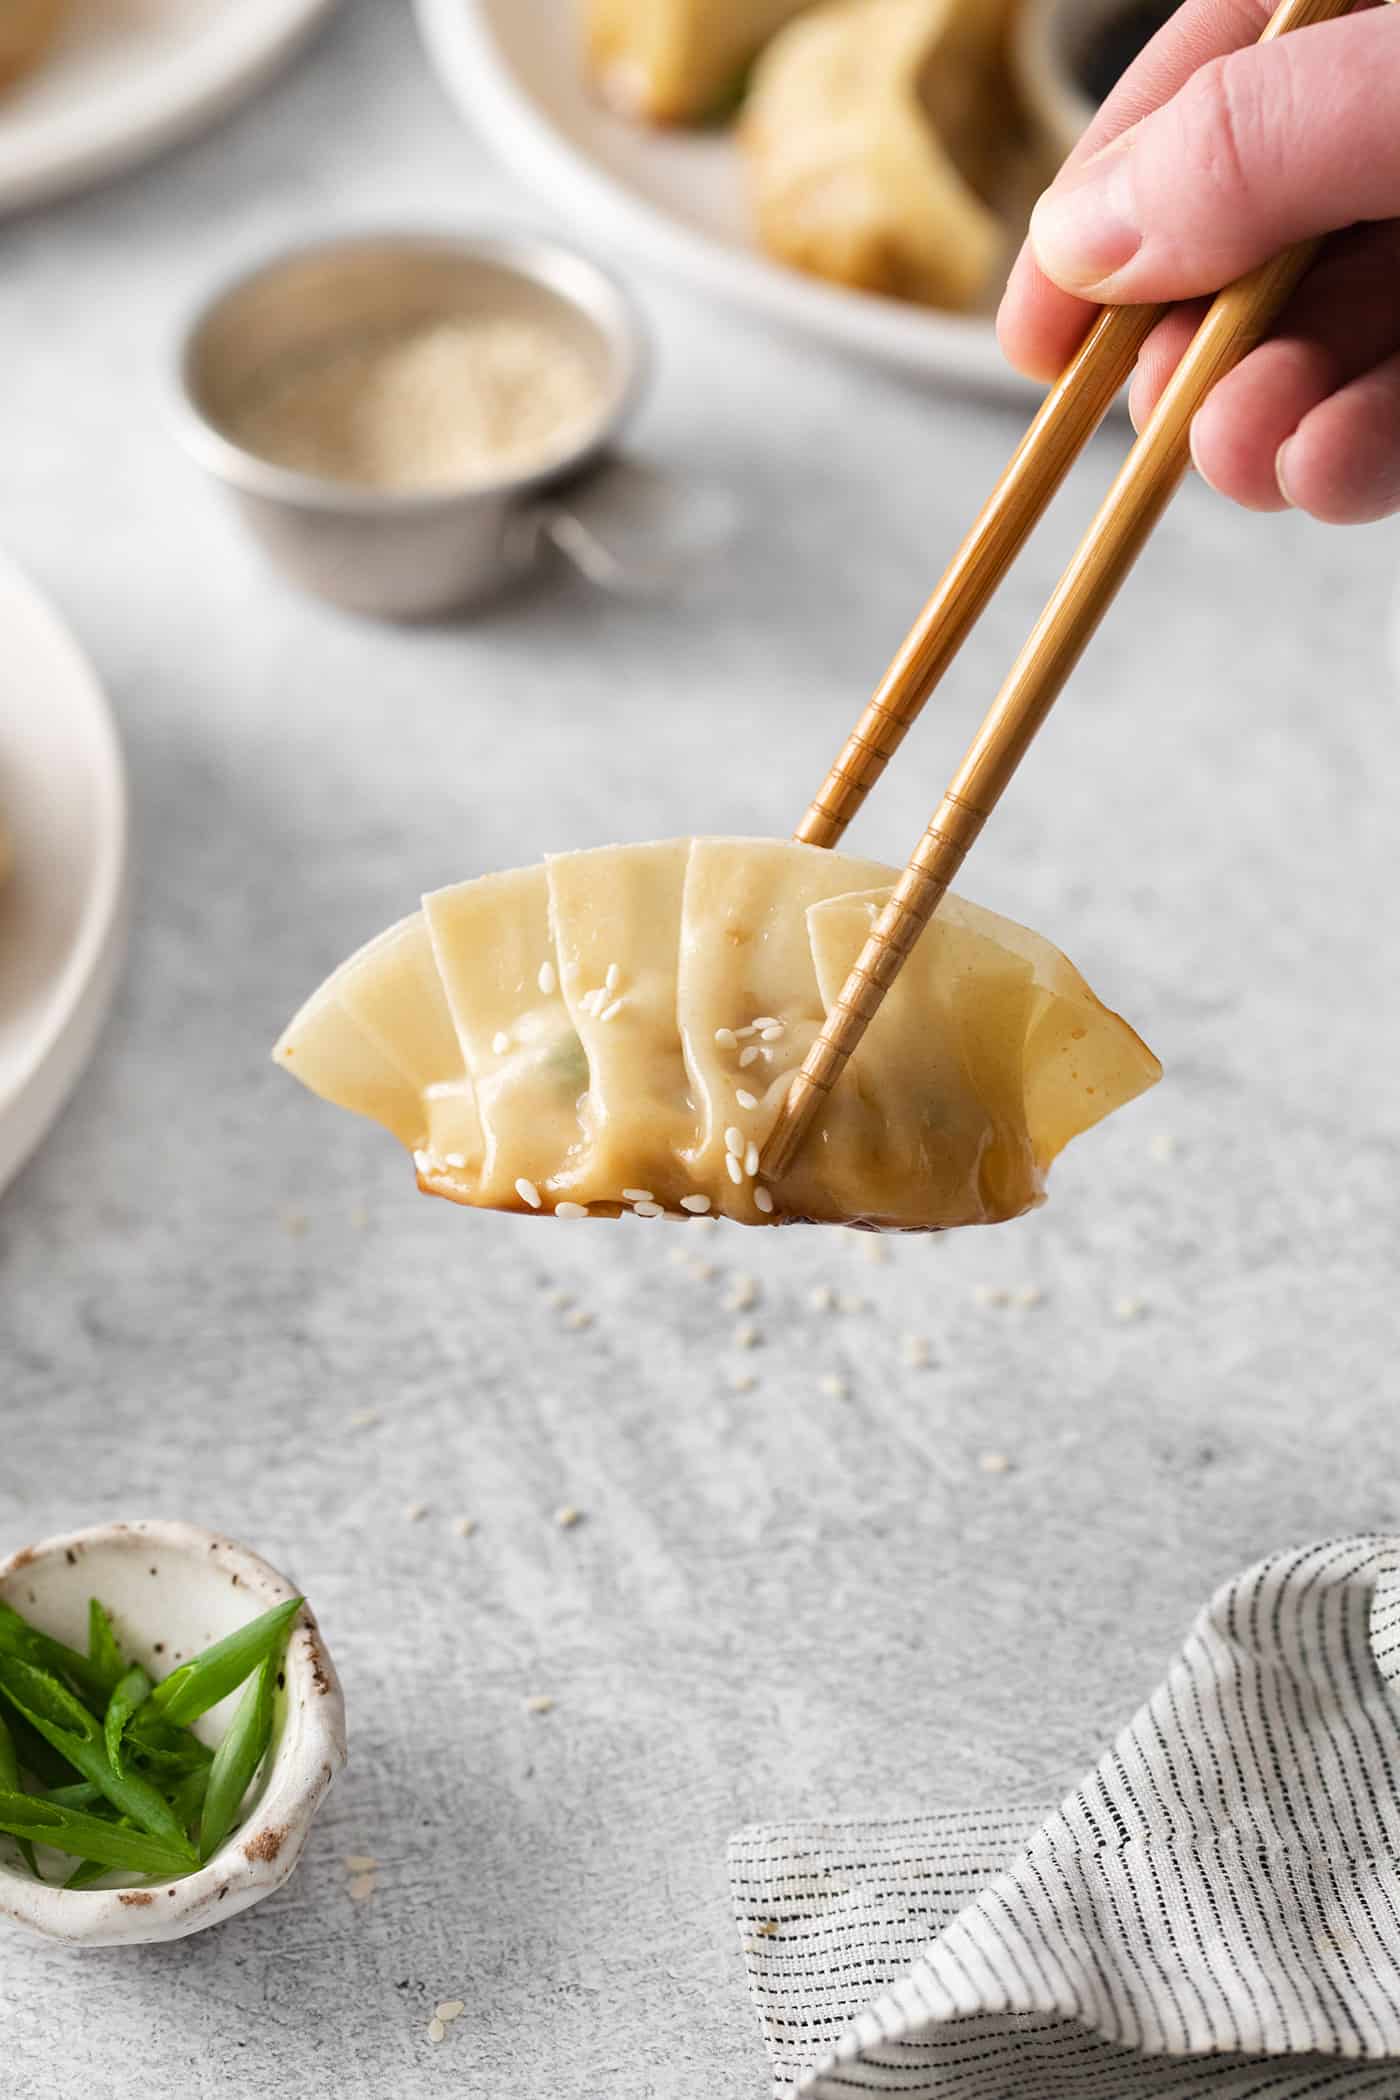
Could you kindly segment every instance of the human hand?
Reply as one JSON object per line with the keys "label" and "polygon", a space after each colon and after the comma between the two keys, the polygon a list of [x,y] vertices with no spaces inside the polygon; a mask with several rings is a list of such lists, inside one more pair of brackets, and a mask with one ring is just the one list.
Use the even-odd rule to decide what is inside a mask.
{"label": "human hand", "polygon": [[1321,233],[1331,236],[1270,336],[1216,386],[1194,419],[1190,441],[1196,468],[1213,487],[1252,510],[1298,508],[1330,523],[1362,522],[1400,510],[1400,4],[1379,7],[1257,44],[1271,0],[1187,0],[1121,81],[1035,211],[998,315],[999,338],[1010,362],[1036,377],[1052,378],[1070,358],[1099,305],[1184,301],[1149,336],[1132,383],[1129,408],[1141,427],[1215,291],[1295,241]]}

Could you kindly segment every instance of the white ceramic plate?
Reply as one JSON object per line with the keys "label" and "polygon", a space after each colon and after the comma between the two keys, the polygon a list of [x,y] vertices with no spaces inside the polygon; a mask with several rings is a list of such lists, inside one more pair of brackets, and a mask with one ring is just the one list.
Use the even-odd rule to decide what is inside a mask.
{"label": "white ceramic plate", "polygon": [[54,612],[16,570],[0,560],[0,820],[9,837],[14,860],[0,890],[0,1190],[16,1172],[51,1125],[95,1045],[116,981],[124,946],[127,809],[124,770],[115,726],[93,671]]}
{"label": "white ceramic plate", "polygon": [[481,135],[510,167],[566,211],[571,227],[590,228],[599,239],[684,277],[709,293],[762,313],[768,318],[915,374],[1025,396],[1032,390],[1001,359],[989,318],[947,315],[816,282],[769,259],[756,249],[747,225],[737,151],[725,135],[652,132],[617,119],[592,97],[584,80],[576,32],[579,0],[416,0],[420,28],[432,61],[448,90]]}
{"label": "white ceramic plate", "polygon": [[52,50],[33,72],[0,97],[0,210],[12,210],[93,182],[197,130],[262,81],[332,5],[334,0],[71,0],[71,14]]}

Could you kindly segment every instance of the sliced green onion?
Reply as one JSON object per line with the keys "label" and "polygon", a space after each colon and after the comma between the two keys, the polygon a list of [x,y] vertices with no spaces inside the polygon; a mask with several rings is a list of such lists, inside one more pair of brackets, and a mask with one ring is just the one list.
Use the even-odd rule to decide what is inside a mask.
{"label": "sliced green onion", "polygon": [[239,1686],[267,1657],[276,1652],[304,1600],[297,1596],[257,1618],[187,1662],[155,1686],[149,1703],[167,1720],[185,1725],[201,1717]]}
{"label": "sliced green onion", "polygon": [[97,1786],[106,1799],[148,1833],[175,1851],[188,1855],[186,1865],[194,1865],[194,1855],[164,1798],[152,1783],[138,1774],[113,1771],[96,1718],[53,1676],[12,1656],[0,1657],[0,1694],[85,1778]]}
{"label": "sliced green onion", "polygon": [[[19,1761],[12,1733],[1,1713],[0,1716],[0,1792],[17,1793],[22,1792]],[[28,1840],[20,1839],[19,1845],[20,1852],[30,1873],[38,1879],[38,1869],[32,1846]]]}
{"label": "sliced green onion", "polygon": [[177,1876],[190,1870],[186,1852],[176,1850],[151,1836],[75,1811],[58,1807],[36,1796],[0,1791],[0,1831],[114,1868],[152,1876]]}
{"label": "sliced green onion", "polygon": [[121,1678],[113,1690],[104,1719],[104,1741],[107,1757],[114,1771],[120,1774],[124,1771],[124,1738],[127,1727],[133,1716],[146,1700],[151,1690],[151,1679],[139,1665],[133,1665]]}
{"label": "sliced green onion", "polygon": [[121,1677],[125,1668],[110,1617],[99,1600],[93,1597],[89,1602],[89,1622],[88,1659],[94,1670],[98,1671],[114,1686]]}
{"label": "sliced green onion", "polygon": [[272,1732],[274,1664],[271,1657],[265,1660],[243,1694],[233,1720],[214,1757],[200,1827],[200,1857],[207,1861],[223,1844],[238,1819],[243,1799],[269,1747]]}
{"label": "sliced green onion", "polygon": [[85,1698],[104,1704],[114,1684],[89,1658],[33,1627],[6,1603],[0,1603],[0,1656],[8,1655],[69,1680],[79,1688]]}

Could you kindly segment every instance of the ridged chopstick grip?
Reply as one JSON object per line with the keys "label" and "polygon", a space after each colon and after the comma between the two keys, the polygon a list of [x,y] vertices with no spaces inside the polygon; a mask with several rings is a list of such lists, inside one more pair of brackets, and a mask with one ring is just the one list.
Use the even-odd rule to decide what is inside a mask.
{"label": "ridged chopstick grip", "polygon": [[936,688],[1135,365],[1141,347],[1165,307],[1106,308],[1044,400],[993,491],[876,690],[793,836],[799,841],[830,849],[839,841]]}
{"label": "ridged chopstick grip", "polygon": [[[1161,305],[1105,309],[1043,402],[992,493],[866,707],[793,836],[799,841],[827,848],[836,846],[937,686],[1134,367],[1146,338],[1167,309]],[[1284,0],[1262,32],[1260,41],[1349,12],[1354,0]]]}
{"label": "ridged chopstick grip", "polygon": [[1261,339],[1314,257],[1318,243],[1311,240],[1260,266],[1217,296],[1039,620],[874,927],[792,1086],[764,1150],[760,1171],[769,1182],[786,1173],[822,1102],[849,1060],[908,954],[942,898],[1188,468],[1190,421],[1213,385]]}

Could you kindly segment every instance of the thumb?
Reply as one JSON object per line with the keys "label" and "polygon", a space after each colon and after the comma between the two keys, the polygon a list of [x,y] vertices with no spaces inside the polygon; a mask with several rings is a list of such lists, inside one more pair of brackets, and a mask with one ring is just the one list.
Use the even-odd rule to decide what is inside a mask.
{"label": "thumb", "polygon": [[1398,4],[1304,29],[1207,63],[1173,97],[1089,159],[1065,171],[1037,203],[1029,236],[1039,265],[1061,288],[1109,303],[1145,303],[1213,292],[1290,244],[1359,221],[1400,216],[1400,10]]}

